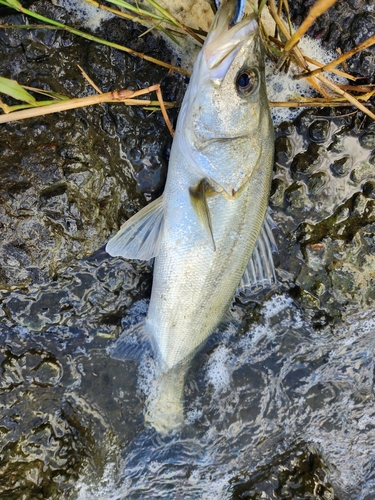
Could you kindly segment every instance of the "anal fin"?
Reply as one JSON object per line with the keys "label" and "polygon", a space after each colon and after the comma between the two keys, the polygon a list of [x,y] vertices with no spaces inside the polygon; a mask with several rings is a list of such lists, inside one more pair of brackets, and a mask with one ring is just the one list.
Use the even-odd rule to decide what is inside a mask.
{"label": "anal fin", "polygon": [[151,350],[151,344],[144,330],[144,321],[133,326],[129,329],[124,331],[112,346],[108,350],[111,357],[123,361],[128,359],[136,361],[140,361],[145,353],[146,352]]}

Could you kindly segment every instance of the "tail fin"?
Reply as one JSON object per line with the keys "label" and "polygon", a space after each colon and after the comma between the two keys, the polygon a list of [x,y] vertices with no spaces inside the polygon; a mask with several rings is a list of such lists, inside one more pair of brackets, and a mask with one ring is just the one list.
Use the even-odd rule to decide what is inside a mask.
{"label": "tail fin", "polygon": [[182,426],[184,419],[183,396],[183,392],[186,369],[184,366],[179,365],[167,372],[162,372],[154,381],[154,386],[146,401],[145,421],[155,429],[159,433],[162,435],[168,434]]}

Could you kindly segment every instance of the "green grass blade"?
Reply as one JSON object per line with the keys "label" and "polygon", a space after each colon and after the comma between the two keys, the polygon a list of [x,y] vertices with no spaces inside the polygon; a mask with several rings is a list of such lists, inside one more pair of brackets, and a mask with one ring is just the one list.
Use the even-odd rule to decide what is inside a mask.
{"label": "green grass blade", "polygon": [[[129,48],[106,40],[76,29],[54,20],[43,16],[35,12],[29,10],[21,6],[17,0],[0,0],[0,5],[3,5],[14,8],[18,11],[48,24],[52,25],[84,38],[116,49],[140,57],[140,58],[153,63],[183,74],[190,75],[187,71],[164,62],[152,57],[136,51]],[[10,1],[14,1],[14,5],[10,5]]]}
{"label": "green grass blade", "polygon": [[167,19],[168,19],[174,24],[177,26],[179,26],[179,24],[171,14],[166,10],[159,5],[156,1],[152,0],[147,0],[148,3],[158,11]]}
{"label": "green grass blade", "polygon": [[159,21],[167,22],[171,22],[168,18],[164,17],[162,17],[159,15],[147,10],[136,7],[127,2],[123,0],[107,0],[107,2],[124,8],[130,11],[135,13],[144,15],[155,19]]}
{"label": "green grass blade", "polygon": [[16,0],[7,0],[9,1],[0,2],[12,8],[18,9],[23,7],[22,6],[20,2]]}
{"label": "green grass blade", "polygon": [[36,99],[30,94],[20,85],[15,80],[7,79],[9,78],[0,77],[0,93],[2,93],[12,97],[17,100],[25,102],[32,105],[37,105]]}
{"label": "green grass blade", "polygon": [[11,106],[7,106],[7,113],[10,113],[16,111],[25,109],[29,109],[41,107],[48,106],[56,102],[56,101],[49,99],[50,100],[40,101],[35,101],[35,104],[22,104]]}
{"label": "green grass blade", "polygon": [[176,45],[181,46],[180,43],[175,36],[172,35],[171,32],[170,32],[161,26],[156,27],[162,32],[176,44]]}

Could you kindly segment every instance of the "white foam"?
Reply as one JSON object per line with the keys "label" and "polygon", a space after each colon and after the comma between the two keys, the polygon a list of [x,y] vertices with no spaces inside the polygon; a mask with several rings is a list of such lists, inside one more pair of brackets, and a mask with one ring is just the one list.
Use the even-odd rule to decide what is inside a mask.
{"label": "white foam", "polygon": [[223,345],[219,345],[215,350],[211,356],[208,362],[207,376],[209,380],[209,382],[213,385],[215,392],[219,392],[229,386],[230,380],[230,374],[229,365],[231,358],[231,353],[229,349]]}
{"label": "white foam", "polygon": [[77,0],[51,0],[53,5],[63,8],[68,11],[71,15],[75,16],[83,23],[85,27],[94,31],[98,28],[103,21],[114,18],[114,15],[103,9],[100,9],[86,2],[77,2]]}
{"label": "white foam", "polygon": [[157,390],[155,386],[155,381],[158,370],[157,364],[154,359],[150,357],[144,356],[141,361],[138,368],[138,386],[144,394],[152,397],[152,395],[156,394]]}
{"label": "white foam", "polygon": [[123,329],[126,330],[130,329],[134,325],[136,325],[144,321],[146,315],[148,310],[149,303],[149,299],[141,299],[141,300],[134,302],[128,311],[128,315],[122,319],[121,324]]}
{"label": "white foam", "polygon": [[200,409],[194,408],[186,412],[186,419],[185,421],[187,425],[192,425],[193,423],[201,418],[203,414],[203,411]]}
{"label": "white foam", "polygon": [[285,294],[274,294],[269,300],[264,303],[264,307],[262,313],[262,314],[267,321],[274,316],[279,314],[282,311],[288,308],[293,305],[293,301],[290,297]]}
{"label": "white foam", "polygon": [[[318,94],[312,86],[308,83],[306,79],[293,79],[294,76],[303,72],[296,64],[292,63],[287,74],[280,72],[275,73],[275,65],[268,58],[266,61],[266,70],[267,92],[269,101],[274,102],[293,100],[300,97],[316,97]],[[304,55],[325,65],[339,56],[333,51],[328,51],[323,48],[321,41],[305,35],[299,42],[298,45]],[[290,121],[297,117],[301,112],[303,108],[293,108],[271,107],[271,114],[275,127],[284,121]],[[346,82],[346,80],[331,73],[326,73],[325,76],[336,82]],[[311,66],[312,69],[316,69],[316,66]]]}

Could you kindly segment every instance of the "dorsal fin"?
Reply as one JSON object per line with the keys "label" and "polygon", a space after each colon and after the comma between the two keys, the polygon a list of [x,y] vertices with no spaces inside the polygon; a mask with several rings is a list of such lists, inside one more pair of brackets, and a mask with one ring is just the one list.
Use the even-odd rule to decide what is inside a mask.
{"label": "dorsal fin", "polygon": [[266,216],[255,247],[251,259],[250,259],[240,283],[239,289],[249,289],[252,291],[257,291],[265,287],[275,285],[277,282],[273,261],[272,252],[277,252],[277,246],[272,231],[276,226],[268,212]]}
{"label": "dorsal fin", "polygon": [[195,211],[202,226],[205,230],[207,234],[211,244],[214,251],[216,251],[216,245],[214,239],[212,227],[212,221],[211,216],[207,202],[207,198],[206,194],[207,188],[207,183],[204,178],[196,187],[189,189],[190,197],[192,205]]}
{"label": "dorsal fin", "polygon": [[163,195],[145,207],[123,224],[120,230],[114,237],[110,239],[106,246],[106,252],[113,256],[120,256],[129,259],[149,260],[157,256],[160,250],[160,242],[162,238],[163,228]]}

